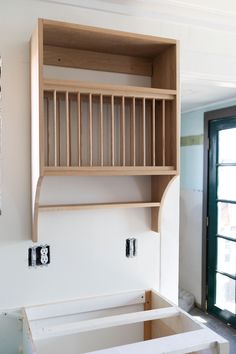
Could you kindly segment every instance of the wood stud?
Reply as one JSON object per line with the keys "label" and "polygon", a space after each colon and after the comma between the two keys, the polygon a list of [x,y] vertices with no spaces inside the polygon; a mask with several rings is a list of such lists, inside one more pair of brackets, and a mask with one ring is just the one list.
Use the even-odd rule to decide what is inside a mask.
{"label": "wood stud", "polygon": [[[152,322],[150,321],[145,321],[144,324],[144,340],[148,340],[152,339]],[[144,311],[147,311],[152,309],[152,292],[150,291],[146,291],[145,294],[145,300],[144,307]]]}

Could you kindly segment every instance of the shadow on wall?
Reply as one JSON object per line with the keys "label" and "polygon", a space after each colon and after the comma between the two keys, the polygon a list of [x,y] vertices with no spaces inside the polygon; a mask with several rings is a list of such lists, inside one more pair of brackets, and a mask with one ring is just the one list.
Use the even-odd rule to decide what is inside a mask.
{"label": "shadow on wall", "polygon": [[202,260],[202,191],[186,189],[181,189],[180,194],[180,254],[179,263],[180,271],[179,275],[180,279],[180,288],[184,289],[194,295],[197,304],[201,305],[201,276],[202,268],[201,270]]}
{"label": "shadow on wall", "polygon": [[13,312],[3,313],[0,313],[0,353],[9,354],[16,354],[22,352],[22,320],[20,312],[16,311]]}

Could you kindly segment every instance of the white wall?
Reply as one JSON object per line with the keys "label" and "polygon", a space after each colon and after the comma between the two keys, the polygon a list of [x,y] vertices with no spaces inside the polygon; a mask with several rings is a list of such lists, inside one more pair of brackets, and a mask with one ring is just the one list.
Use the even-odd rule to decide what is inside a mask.
{"label": "white wall", "polygon": [[9,314],[1,313],[0,314],[0,353],[3,354],[14,354],[18,353],[22,346],[22,322],[20,318],[20,313],[18,312],[15,312],[11,313],[7,313]]}
{"label": "white wall", "polygon": [[[167,296],[176,299],[177,292],[178,250],[178,233],[175,225],[172,229],[164,228],[161,239],[149,231],[149,214],[147,210],[100,211],[62,214],[44,214],[40,219],[40,227],[41,241],[51,244],[52,263],[48,268],[31,270],[27,266],[27,248],[31,246],[30,211],[30,122],[29,59],[29,39],[38,17],[62,20],[84,24],[176,38],[181,40],[181,71],[191,76],[195,73],[225,76],[225,71],[230,70],[230,76],[236,75],[234,63],[235,47],[231,45],[235,40],[234,33],[213,31],[202,26],[193,28],[185,23],[171,23],[160,15],[158,20],[137,16],[128,16],[61,5],[57,3],[53,4],[42,0],[9,0],[0,2],[0,54],[3,58],[3,152],[1,157],[3,180],[3,214],[0,218],[0,309],[20,307],[26,305],[68,299],[93,293],[127,290],[135,287],[160,286],[160,290]],[[124,239],[128,236],[137,236],[139,243],[139,258],[130,261],[124,258]],[[190,271],[183,273],[182,280],[190,290],[194,279],[191,272],[192,260],[188,247],[182,243],[183,262],[179,265]],[[170,190],[170,196],[165,204],[170,208],[170,200],[174,200],[172,210],[178,217],[178,179]],[[169,247],[172,253],[172,262],[167,262],[167,257],[158,258],[160,246],[163,250]],[[7,344],[13,354],[16,347],[12,330]],[[221,65],[223,59],[222,51],[229,63],[226,67]],[[199,259],[197,257],[195,270],[200,271]],[[188,203],[186,218],[191,218]],[[199,277],[197,277],[198,289],[199,296]],[[138,198],[137,190],[133,192]],[[190,204],[192,199],[186,198]],[[165,281],[168,273],[168,282]]]}
{"label": "white wall", "polygon": [[[3,190],[3,214],[0,218],[0,306],[2,310],[47,302],[70,299],[86,295],[114,292],[136,288],[163,287],[163,293],[173,301],[177,301],[177,289],[178,277],[175,271],[168,280],[173,286],[165,288],[164,268],[160,271],[160,250],[160,236],[150,231],[150,212],[144,209],[79,212],[43,214],[39,221],[40,242],[51,244],[51,264],[48,268],[29,269],[27,265],[27,250],[31,246],[30,175],[30,96],[29,73],[29,39],[38,17],[63,20],[85,24],[150,34],[169,35],[169,26],[158,25],[153,21],[87,10],[44,2],[39,0],[32,1],[26,0],[17,1],[10,0],[0,3],[0,54],[3,60],[3,146],[2,160]],[[117,201],[123,192],[127,199],[140,199],[143,192],[148,197],[147,178],[140,184],[140,178],[126,178],[126,184],[119,183],[120,179],[116,179],[116,190],[108,188],[106,179],[100,180],[104,187],[95,189],[96,198],[113,199],[115,193]],[[167,241],[174,254],[173,263],[168,265],[178,270],[178,226],[171,236],[175,241],[172,247],[172,239],[166,237],[163,229],[162,247],[168,248]],[[125,258],[125,239],[131,236],[138,238],[138,257],[132,260]],[[170,198],[175,200],[174,226],[178,221],[178,179],[170,190]],[[12,329],[9,334],[7,345],[12,354],[17,346],[14,341],[17,337]],[[68,190],[61,187],[62,193],[71,192],[72,185],[78,190],[80,183],[76,178],[68,185]],[[49,179],[43,198],[47,198],[51,183]],[[70,199],[76,196],[70,194]],[[54,197],[58,197],[57,192]]]}

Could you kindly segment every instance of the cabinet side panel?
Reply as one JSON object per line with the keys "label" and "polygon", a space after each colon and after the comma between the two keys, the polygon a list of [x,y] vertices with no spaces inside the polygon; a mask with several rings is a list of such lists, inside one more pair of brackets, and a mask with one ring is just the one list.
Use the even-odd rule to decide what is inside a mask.
{"label": "cabinet side panel", "polygon": [[23,354],[37,354],[34,347],[33,348],[32,338],[30,336],[29,330],[26,323],[26,320],[24,320],[23,323]]}
{"label": "cabinet side panel", "polygon": [[177,166],[177,136],[176,132],[177,128],[177,105],[176,100],[172,101],[167,101],[165,105],[165,157],[166,165],[170,165],[175,167],[176,170]]}
{"label": "cabinet side panel", "polygon": [[153,63],[152,88],[153,87],[165,89],[177,89],[177,54],[177,50],[176,45],[172,45],[160,53],[154,58]]}
{"label": "cabinet side panel", "polygon": [[180,170],[180,130],[181,118],[180,120],[181,114],[181,110],[180,97],[181,93],[180,86],[180,43],[181,42],[177,41],[176,46],[176,103],[175,101],[176,107],[176,133],[175,131],[176,137],[176,170],[178,175],[180,173],[179,168]]}
{"label": "cabinet side panel", "polygon": [[36,28],[31,38],[31,163],[32,185],[32,212],[34,216],[35,197],[37,188],[38,179],[41,174],[43,163],[43,154],[40,153],[40,147],[43,148],[42,141],[42,113],[42,94],[41,90],[42,78],[42,54],[43,41],[42,22],[43,21],[39,20]]}
{"label": "cabinet side panel", "polygon": [[179,176],[176,176],[169,184],[165,192],[161,202],[161,206],[159,214],[159,218],[161,241],[160,280],[160,293],[164,296],[169,300],[176,304],[178,303],[178,277],[179,255]]}

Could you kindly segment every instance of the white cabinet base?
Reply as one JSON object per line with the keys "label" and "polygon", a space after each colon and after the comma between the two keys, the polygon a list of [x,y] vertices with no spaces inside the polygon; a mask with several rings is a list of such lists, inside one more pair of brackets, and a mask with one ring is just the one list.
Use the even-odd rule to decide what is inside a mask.
{"label": "white cabinet base", "polygon": [[110,354],[182,354],[186,353],[203,354],[229,354],[229,345],[226,340],[196,321],[190,316],[179,308],[170,303],[154,290],[140,290],[131,292],[88,298],[83,298],[67,302],[57,303],[26,308],[24,312],[24,354],[79,354],[83,353]]}

